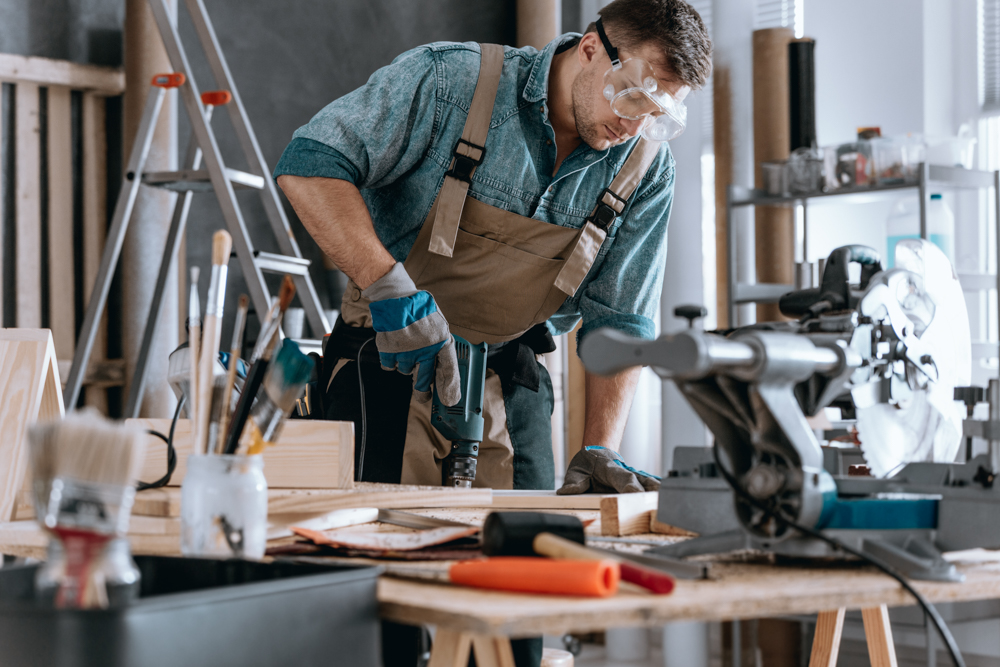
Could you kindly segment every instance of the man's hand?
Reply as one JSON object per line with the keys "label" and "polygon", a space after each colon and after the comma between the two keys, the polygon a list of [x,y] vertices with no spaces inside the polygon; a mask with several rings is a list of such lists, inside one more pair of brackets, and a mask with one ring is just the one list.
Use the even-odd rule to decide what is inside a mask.
{"label": "man's hand", "polygon": [[574,456],[567,471],[564,484],[557,492],[558,496],[587,493],[628,493],[648,491],[655,491],[659,488],[660,478],[649,473],[627,466],[618,453],[604,447],[592,446],[583,449]]}
{"label": "man's hand", "polygon": [[404,374],[415,375],[414,388],[423,402],[431,399],[431,384],[434,379],[441,401],[448,406],[456,405],[462,397],[455,346],[446,321],[429,292],[417,290],[402,263],[396,263],[390,271],[363,291],[363,295],[371,301],[370,307],[381,364],[384,369],[397,371]]}

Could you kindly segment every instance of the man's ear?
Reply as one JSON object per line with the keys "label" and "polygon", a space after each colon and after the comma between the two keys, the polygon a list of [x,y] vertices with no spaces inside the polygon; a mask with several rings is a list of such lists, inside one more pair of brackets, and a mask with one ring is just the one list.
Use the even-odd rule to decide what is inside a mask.
{"label": "man's ear", "polygon": [[596,32],[589,32],[584,34],[579,43],[577,48],[578,58],[580,66],[585,68],[589,66],[592,62],[600,57],[604,50],[600,38]]}

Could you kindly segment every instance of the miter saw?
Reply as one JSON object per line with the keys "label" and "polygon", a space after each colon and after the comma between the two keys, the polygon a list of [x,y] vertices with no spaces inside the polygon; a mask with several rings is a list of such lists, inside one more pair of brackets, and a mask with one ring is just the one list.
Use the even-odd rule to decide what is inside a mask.
{"label": "miter saw", "polygon": [[[954,387],[970,383],[971,347],[965,302],[957,277],[944,254],[929,242],[913,239],[896,245],[895,269],[883,270],[876,251],[857,245],[837,249],[828,259],[820,287],[788,293],[780,301],[781,311],[795,321],[742,327],[724,335],[691,329],[645,342],[605,328],[584,338],[580,355],[589,371],[609,375],[643,364],[672,381],[715,436],[715,458],[673,472],[662,481],[658,520],[700,533],[700,537],[652,550],[661,555],[679,557],[752,548],[795,557],[845,557],[837,542],[890,565],[917,579],[958,580],[962,577],[940,552],[977,547],[1000,548],[1000,486],[992,483],[1000,467],[1000,438],[990,446],[998,451],[954,464],[962,440],[964,407],[953,400]],[[823,449],[807,419],[832,404],[857,417],[858,438],[873,476],[833,476],[825,469]],[[860,264],[860,281],[850,283],[849,265]]]}

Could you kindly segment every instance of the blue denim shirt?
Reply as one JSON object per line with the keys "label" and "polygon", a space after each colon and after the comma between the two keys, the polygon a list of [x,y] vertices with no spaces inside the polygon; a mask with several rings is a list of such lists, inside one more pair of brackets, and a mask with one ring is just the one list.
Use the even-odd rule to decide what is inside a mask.
{"label": "blue denim shirt", "polygon": [[[275,177],[286,174],[308,177],[319,176],[351,181],[359,188],[371,214],[377,236],[397,261],[405,260],[443,183],[455,146],[461,136],[478,77],[481,47],[474,43],[434,43],[409,50],[372,75],[367,84],[329,104],[295,134],[275,169]],[[547,89],[550,66],[558,46],[579,36],[571,32],[549,43],[543,50],[505,48],[504,63],[482,165],[476,169],[468,195],[492,206],[553,224],[579,229],[626,159],[636,140],[599,152],[582,143],[552,175],[556,157],[555,135],[548,118]],[[581,336],[596,328],[609,326],[634,336],[653,338],[666,254],[667,227],[674,187],[674,160],[665,142],[625,209],[613,224],[595,263],[580,288],[547,323],[554,335],[571,331],[582,316]]]}

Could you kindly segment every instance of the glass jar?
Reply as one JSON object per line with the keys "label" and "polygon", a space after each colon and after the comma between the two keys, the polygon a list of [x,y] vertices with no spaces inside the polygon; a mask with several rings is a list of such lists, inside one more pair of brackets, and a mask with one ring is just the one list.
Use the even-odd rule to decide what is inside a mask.
{"label": "glass jar", "polygon": [[262,455],[199,455],[191,454],[187,460],[187,471],[182,484],[181,509],[181,552],[187,556],[209,556],[259,559],[263,557],[266,545],[267,517],[267,486],[263,471]]}

